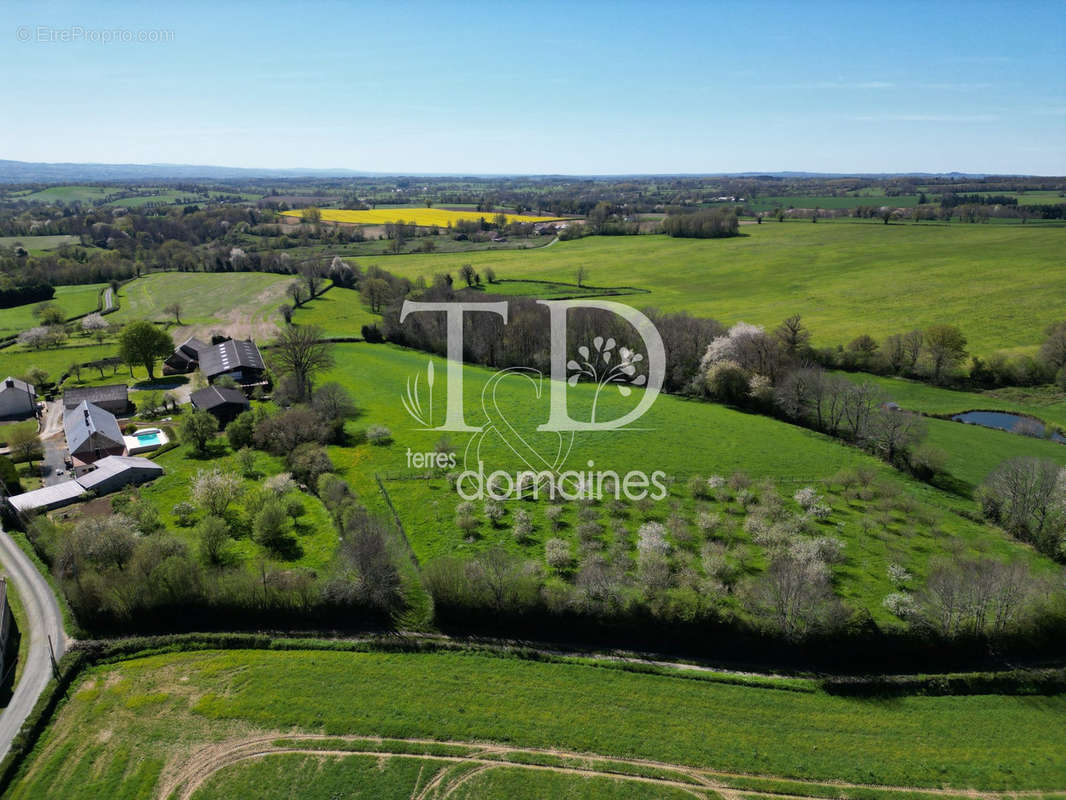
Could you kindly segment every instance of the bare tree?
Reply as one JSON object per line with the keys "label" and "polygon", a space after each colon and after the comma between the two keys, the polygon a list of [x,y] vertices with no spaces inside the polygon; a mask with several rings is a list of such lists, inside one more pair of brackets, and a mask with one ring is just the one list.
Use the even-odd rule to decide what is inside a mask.
{"label": "bare tree", "polygon": [[162,309],[164,313],[174,316],[177,325],[181,325],[181,314],[183,310],[183,305],[179,302],[175,301],[168,304]]}
{"label": "bare tree", "polygon": [[906,411],[880,408],[870,416],[864,438],[870,447],[890,463],[895,463],[899,457],[921,442],[927,436],[927,425],[924,419],[918,415]]}
{"label": "bare tree", "polygon": [[1060,555],[1066,535],[1066,470],[1052,460],[1029,457],[1019,457],[1003,462],[986,480],[979,492],[978,498],[987,517],[997,522],[1018,538],[1030,542],[1047,555],[1054,557]]}
{"label": "bare tree", "polygon": [[924,587],[917,595],[917,624],[933,631],[945,638],[964,636],[999,635],[1006,633],[1019,623],[1032,599],[1042,589],[1023,562],[1002,563],[989,557],[955,563],[940,563],[932,569]]}
{"label": "bare tree", "polygon": [[313,381],[316,374],[333,366],[334,362],[331,343],[324,341],[322,329],[316,326],[295,325],[284,328],[276,341],[271,353],[271,358],[280,373],[292,375],[300,389],[302,398],[310,398],[313,390]]}
{"label": "bare tree", "polygon": [[876,409],[883,403],[884,399],[882,392],[875,384],[868,382],[857,384],[849,382],[849,386],[843,396],[843,418],[852,436],[859,441],[867,435],[871,419]]}
{"label": "bare tree", "polygon": [[832,627],[839,617],[840,607],[832,593],[829,581],[829,572],[824,563],[814,560],[800,559],[786,553],[774,557],[764,574],[756,580],[748,595],[748,604],[776,630],[789,639],[797,640],[820,628]]}
{"label": "bare tree", "polygon": [[803,323],[800,315],[796,314],[786,318],[776,330],[775,334],[784,346],[787,353],[792,357],[810,341],[811,333]]}

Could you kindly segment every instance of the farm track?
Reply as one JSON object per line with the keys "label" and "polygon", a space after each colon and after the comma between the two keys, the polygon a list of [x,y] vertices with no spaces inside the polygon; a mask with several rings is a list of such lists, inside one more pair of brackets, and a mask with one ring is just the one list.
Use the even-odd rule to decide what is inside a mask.
{"label": "farm track", "polygon": [[[952,798],[981,798],[989,800],[1046,796],[1052,790],[988,791],[866,784],[827,780],[820,781],[721,771],[644,759],[623,758],[555,749],[517,747],[495,743],[406,738],[402,739],[318,734],[293,734],[273,733],[209,745],[192,754],[184,763],[172,764],[155,796],[189,800],[206,780],[219,771],[244,761],[277,755],[300,754],[336,758],[355,755],[369,755],[381,758],[411,758],[443,765],[423,786],[415,785],[412,800],[443,800],[476,774],[494,768],[540,770],[585,777],[598,777],[671,787],[702,798],[719,796],[725,800],[741,800],[748,797],[781,798],[847,796],[848,790],[872,790]],[[737,785],[739,781],[782,780],[803,787],[803,792],[791,794]],[[318,742],[345,743],[346,747],[316,748]],[[434,752],[432,748],[467,749],[463,752],[446,754]],[[457,775],[451,773],[458,764],[475,768]]]}

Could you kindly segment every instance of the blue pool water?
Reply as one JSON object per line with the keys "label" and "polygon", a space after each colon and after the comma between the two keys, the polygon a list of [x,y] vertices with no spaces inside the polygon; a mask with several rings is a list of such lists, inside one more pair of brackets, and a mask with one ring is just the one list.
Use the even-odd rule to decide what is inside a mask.
{"label": "blue pool water", "polygon": [[150,432],[152,433],[141,434],[137,434],[136,437],[139,443],[144,445],[157,444],[162,444],[162,440],[161,440],[158,432]]}

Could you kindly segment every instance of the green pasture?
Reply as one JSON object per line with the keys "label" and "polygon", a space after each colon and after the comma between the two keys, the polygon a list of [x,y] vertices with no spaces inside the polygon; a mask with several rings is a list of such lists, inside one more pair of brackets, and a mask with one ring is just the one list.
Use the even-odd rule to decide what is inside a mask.
{"label": "green pasture", "polygon": [[[324,652],[209,651],[151,656],[92,668],[78,681],[22,771],[10,797],[125,798],[152,796],[168,774],[209,746],[267,735],[267,741],[306,733],[490,743],[658,761],[666,764],[782,778],[835,779],[859,783],[966,790],[1057,790],[1066,782],[1066,767],[1061,758],[1066,732],[1060,721],[1066,710],[1066,697],[973,696],[911,697],[875,700],[707,682],[679,676],[642,674],[585,665],[528,661],[483,655],[446,653],[404,654]],[[369,776],[356,759],[348,766],[319,763],[320,772],[296,758],[288,762],[296,773],[316,777],[298,788],[300,796],[324,797],[318,786],[337,786],[338,771],[358,781],[346,791],[368,786],[368,796],[393,796],[401,783],[410,791],[417,772],[384,759]],[[260,767],[225,768],[205,783],[200,797],[240,796],[243,789],[271,792],[270,774],[292,787],[271,757]],[[552,796],[568,786],[545,780],[538,784]],[[450,751],[443,745],[415,747],[414,754]],[[516,784],[490,772],[488,786]],[[575,797],[615,797],[619,794],[594,792]]]}
{"label": "green pasture", "polygon": [[713,317],[728,325],[741,321],[773,327],[792,314],[802,314],[817,346],[845,344],[864,332],[877,338],[939,323],[957,324],[967,336],[971,352],[984,355],[1003,349],[1034,352],[1049,322],[1062,318],[1062,307],[1051,298],[1066,296],[1066,228],[1054,225],[884,224],[877,222],[770,223],[743,226],[741,237],[713,240],[675,239],[659,235],[585,238],[527,252],[500,252],[398,256],[379,262],[391,272],[414,279],[448,271],[455,277],[466,262],[482,273],[490,266],[499,277],[575,282],[578,268],[585,268],[589,286],[633,286],[650,290],[648,294],[625,299],[630,304]]}
{"label": "green pasture", "polygon": [[[98,308],[99,293],[106,284],[59,285],[55,290],[55,296],[49,302],[54,303],[64,310],[68,318],[94,311]],[[38,325],[38,321],[33,312],[41,303],[36,302],[10,308],[0,309],[0,336],[16,333]]]}

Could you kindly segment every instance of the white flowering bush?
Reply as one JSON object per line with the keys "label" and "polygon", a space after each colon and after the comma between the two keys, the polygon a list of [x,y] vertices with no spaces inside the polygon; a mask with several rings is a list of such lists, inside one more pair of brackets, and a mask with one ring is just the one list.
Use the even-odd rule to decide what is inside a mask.
{"label": "white flowering bush", "polygon": [[823,502],[817,503],[808,510],[808,514],[814,519],[820,521],[828,519],[832,513],[832,508],[827,504]]}
{"label": "white flowering bush", "polygon": [[715,474],[708,477],[706,482],[709,489],[713,490],[723,488],[726,484],[726,480],[723,476]]}
{"label": "white flowering bush", "polygon": [[888,564],[887,571],[888,576],[894,585],[899,586],[903,586],[910,582],[913,578],[912,574],[900,564],[896,563]]}
{"label": "white flowering bush", "polygon": [[749,384],[749,393],[752,398],[759,402],[766,403],[772,402],[774,397],[774,387],[772,382],[767,376],[756,374],[751,377]]}
{"label": "white flowering bush", "polygon": [[529,512],[521,509],[514,512],[513,532],[514,538],[520,542],[524,542],[531,534],[533,530],[532,520]]}
{"label": "white flowering bush", "polygon": [[828,564],[836,564],[844,561],[844,553],[845,543],[841,539],[830,536],[822,536],[813,540],[816,553],[821,560]]}
{"label": "white flowering bush", "polygon": [[799,490],[794,494],[793,498],[800,506],[803,510],[808,511],[817,504],[823,500],[814,488],[808,486]]}
{"label": "white flowering bush", "polygon": [[483,507],[483,511],[486,518],[495,524],[501,520],[505,513],[505,511],[501,503],[494,501],[487,501]]}
{"label": "white flowering bush", "polygon": [[284,472],[269,477],[264,480],[262,485],[266,491],[279,496],[296,489],[296,484],[292,477],[291,473]]}
{"label": "white flowering bush", "polygon": [[557,538],[551,538],[545,544],[545,560],[552,567],[556,569],[561,569],[570,565],[572,561],[569,543],[563,539]]}
{"label": "white flowering bush", "polygon": [[697,527],[703,536],[709,536],[717,532],[721,525],[721,514],[702,511],[697,514],[696,523]]}
{"label": "white flowering bush", "polygon": [[384,445],[389,443],[392,438],[391,432],[387,427],[380,425],[371,425],[366,432],[366,437],[368,442],[375,445]]}
{"label": "white flowering bush", "polygon": [[701,371],[705,372],[713,365],[723,361],[737,360],[743,346],[746,341],[762,335],[765,331],[762,327],[738,321],[724,336],[717,337],[710,342],[701,361]]}
{"label": "white flowering bush", "polygon": [[554,528],[558,529],[562,524],[561,518],[564,511],[563,506],[559,505],[550,505],[546,507],[544,512],[546,517]]}
{"label": "white flowering bush", "polygon": [[655,554],[666,555],[670,552],[670,546],[666,539],[666,530],[663,525],[657,522],[646,522],[638,530],[638,537],[637,548],[641,555]]}
{"label": "white flowering bush", "polygon": [[913,616],[916,610],[916,603],[912,595],[902,592],[898,592],[887,595],[882,602],[883,607],[901,619],[907,619]]}

